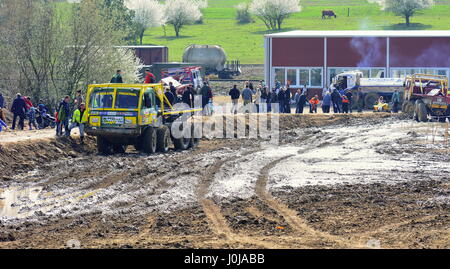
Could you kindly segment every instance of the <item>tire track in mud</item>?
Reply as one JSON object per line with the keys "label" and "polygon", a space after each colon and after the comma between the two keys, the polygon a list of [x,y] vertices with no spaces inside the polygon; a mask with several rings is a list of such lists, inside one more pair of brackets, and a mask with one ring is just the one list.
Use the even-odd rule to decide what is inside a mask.
{"label": "tire track in mud", "polygon": [[[217,161],[210,167],[207,170],[199,183],[198,189],[197,193],[199,202],[203,209],[203,210],[207,217],[210,224],[211,229],[216,235],[230,239],[233,233],[227,223],[225,217],[221,214],[220,209],[212,200],[206,198],[206,195],[215,175],[225,163],[235,160],[237,158],[234,156],[226,159]],[[253,153],[257,152],[259,150],[253,150],[242,153],[241,157],[244,157]]]}
{"label": "tire track in mud", "polygon": [[[215,175],[225,163],[236,160],[236,156],[233,156],[226,159],[215,162],[204,174],[199,184],[197,193],[199,202],[208,220],[209,225],[213,233],[217,235],[220,238],[230,243],[236,243],[254,245],[266,248],[285,248],[286,246],[279,244],[276,240],[272,240],[272,238],[267,238],[264,240],[254,237],[250,237],[240,234],[234,233],[230,227],[225,217],[221,212],[221,208],[211,200],[206,198],[206,195]],[[253,154],[261,150],[261,149],[244,152],[240,157],[241,158]]]}
{"label": "tire track in mud", "polygon": [[283,203],[275,199],[267,190],[267,184],[269,173],[269,171],[282,161],[294,156],[295,155],[289,155],[278,159],[263,167],[260,171],[257,182],[256,181],[255,191],[259,198],[286,220],[286,221],[298,235],[299,239],[303,239],[305,243],[317,241],[319,238],[345,248],[362,248],[367,246],[365,246],[356,242],[354,243],[348,241],[338,236],[332,235],[328,233],[317,230],[308,225],[306,220],[300,218],[295,210],[291,209]]}

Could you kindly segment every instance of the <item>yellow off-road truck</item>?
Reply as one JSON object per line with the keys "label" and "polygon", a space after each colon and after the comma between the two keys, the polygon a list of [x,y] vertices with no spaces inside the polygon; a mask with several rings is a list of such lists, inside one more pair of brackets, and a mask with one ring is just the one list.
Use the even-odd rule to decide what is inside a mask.
{"label": "yellow off-road truck", "polygon": [[[186,105],[179,107],[171,105],[164,93],[164,85],[158,84],[94,84],[88,86],[86,102],[86,110],[87,116],[86,133],[97,137],[97,146],[99,153],[105,154],[118,153],[124,153],[128,145],[134,145],[135,149],[147,153],[168,152],[171,140],[176,150],[184,150],[198,146],[199,140],[193,136],[193,125],[186,123],[188,118],[200,109],[191,108]],[[175,122],[183,136],[173,133],[172,126]]]}

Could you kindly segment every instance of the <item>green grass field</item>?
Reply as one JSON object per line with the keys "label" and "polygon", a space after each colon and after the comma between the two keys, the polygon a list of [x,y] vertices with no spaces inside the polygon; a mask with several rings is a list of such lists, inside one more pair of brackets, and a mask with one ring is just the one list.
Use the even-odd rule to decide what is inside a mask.
{"label": "green grass field", "polygon": [[[145,32],[144,44],[164,45],[169,47],[169,56],[171,61],[180,61],[185,47],[191,44],[200,44],[221,45],[227,53],[229,60],[239,60],[245,64],[263,64],[263,35],[278,31],[269,31],[261,21],[255,18],[255,23],[241,25],[236,23],[235,16],[235,6],[241,2],[250,0],[209,0],[209,6],[204,11],[204,23],[199,25],[189,25],[182,29],[180,38],[176,38],[172,27],[166,26],[168,36],[164,36],[162,27],[158,28],[150,28]],[[434,7],[416,14],[411,20],[411,25],[408,29],[404,23],[404,19],[382,11],[378,5],[369,3],[364,0],[301,0],[302,11],[293,15],[283,23],[281,31],[300,30],[399,30],[407,29],[414,30],[443,30],[450,29],[450,0],[439,0]],[[337,15],[337,19],[321,20],[321,11],[325,9],[333,9]],[[346,16],[350,8],[350,16]]]}

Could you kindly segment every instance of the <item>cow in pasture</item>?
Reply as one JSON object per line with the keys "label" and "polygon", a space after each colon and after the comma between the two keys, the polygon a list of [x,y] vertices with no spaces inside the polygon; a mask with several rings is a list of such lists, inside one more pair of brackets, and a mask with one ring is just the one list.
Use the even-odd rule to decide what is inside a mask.
{"label": "cow in pasture", "polygon": [[333,10],[323,10],[322,13],[322,19],[325,19],[327,15],[328,18],[330,18],[334,16],[336,19],[337,17]]}

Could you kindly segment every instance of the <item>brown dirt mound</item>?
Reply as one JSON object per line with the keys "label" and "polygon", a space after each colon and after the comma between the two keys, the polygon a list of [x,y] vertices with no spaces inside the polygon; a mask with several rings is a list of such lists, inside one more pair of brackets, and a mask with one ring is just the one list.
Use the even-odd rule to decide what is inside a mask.
{"label": "brown dirt mound", "polygon": [[0,144],[0,169],[2,173],[0,180],[8,181],[15,174],[33,169],[41,163],[43,163],[71,157],[74,158],[84,155],[93,154],[96,152],[95,143],[96,139],[92,137],[88,137],[85,141],[85,145],[80,145],[78,140],[66,139],[67,138],[19,142],[17,143],[12,143]]}

